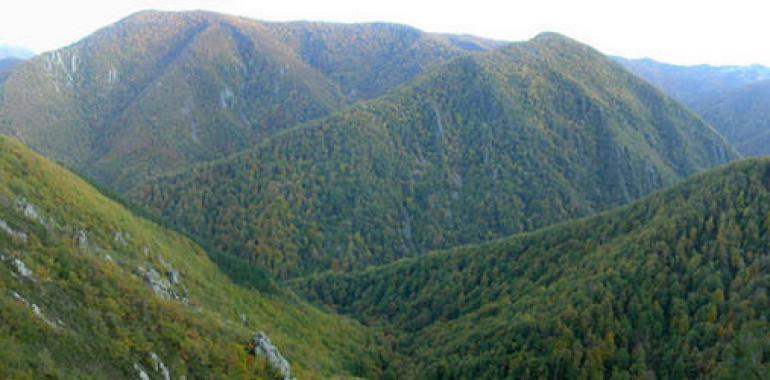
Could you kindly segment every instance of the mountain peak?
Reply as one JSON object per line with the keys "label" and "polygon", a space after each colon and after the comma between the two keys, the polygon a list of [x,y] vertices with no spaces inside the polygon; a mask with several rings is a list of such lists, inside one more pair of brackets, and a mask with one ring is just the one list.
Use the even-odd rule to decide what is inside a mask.
{"label": "mountain peak", "polygon": [[[236,254],[255,255],[259,263],[285,279],[326,269],[349,270],[438,249],[529,230],[620,205],[671,184],[695,172],[735,158],[733,150],[699,118],[650,88],[602,55],[556,34],[491,52],[460,56],[381,98],[289,130],[238,156],[166,177],[158,177],[135,189],[134,196],[186,230],[203,236],[218,247]],[[214,208],[224,217],[215,224],[261,226],[248,232],[219,230],[202,222]],[[263,236],[269,226],[277,226],[283,235]],[[225,202],[234,192],[243,196]],[[312,236],[300,241],[295,236]]]}
{"label": "mountain peak", "polygon": [[548,41],[559,40],[574,41],[574,40],[560,33],[556,32],[549,31],[545,31],[539,33],[530,40],[533,41]]}

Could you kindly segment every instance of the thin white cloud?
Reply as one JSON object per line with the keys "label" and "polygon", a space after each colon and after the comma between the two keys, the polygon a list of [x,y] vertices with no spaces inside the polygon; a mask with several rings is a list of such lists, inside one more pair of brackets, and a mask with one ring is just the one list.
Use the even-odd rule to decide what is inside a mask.
{"label": "thin white cloud", "polygon": [[634,57],[649,57],[673,63],[745,64],[756,63],[770,65],[770,49],[766,49],[765,37],[770,35],[770,24],[766,20],[770,6],[761,0],[702,1],[684,0],[648,0],[644,1],[570,0],[495,1],[489,0],[440,1],[402,0],[272,0],[268,1],[226,0],[116,0],[104,1],[82,0],[52,1],[32,0],[9,0],[0,5],[0,43],[25,46],[38,51],[50,50],[74,42],[99,28],[139,10],[148,9],[176,10],[205,9],[266,20],[294,20],[299,19],[344,22],[387,21],[409,24],[428,31],[474,34],[504,40],[525,40],[542,31],[557,31],[592,45],[606,53]]}

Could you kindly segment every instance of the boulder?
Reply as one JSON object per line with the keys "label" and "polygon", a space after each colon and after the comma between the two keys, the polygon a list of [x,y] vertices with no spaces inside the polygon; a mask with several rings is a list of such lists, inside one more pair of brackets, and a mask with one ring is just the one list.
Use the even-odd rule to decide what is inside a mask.
{"label": "boulder", "polygon": [[267,359],[268,363],[282,374],[285,380],[293,380],[288,360],[283,357],[277,347],[273,344],[271,340],[264,332],[260,331],[253,337],[253,353],[258,356],[261,356]]}

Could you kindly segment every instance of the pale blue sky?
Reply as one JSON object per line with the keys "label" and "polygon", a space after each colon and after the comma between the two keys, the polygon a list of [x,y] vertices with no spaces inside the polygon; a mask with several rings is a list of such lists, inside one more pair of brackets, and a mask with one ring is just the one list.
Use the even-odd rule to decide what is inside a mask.
{"label": "pale blue sky", "polygon": [[592,45],[605,53],[633,57],[650,57],[663,61],[682,64],[770,64],[770,50],[765,40],[770,34],[770,7],[762,0],[701,1],[683,0],[610,1],[606,0],[510,0],[506,1],[474,0],[457,1],[383,0],[376,1],[360,0],[143,0],[4,0],[0,6],[0,43],[25,46],[38,52],[52,49],[72,43],[99,28],[139,10],[148,9],[178,10],[203,9],[267,20],[311,20],[344,22],[385,21],[409,24],[427,31],[476,34],[482,36],[511,41],[527,39],[542,31],[557,31]]}

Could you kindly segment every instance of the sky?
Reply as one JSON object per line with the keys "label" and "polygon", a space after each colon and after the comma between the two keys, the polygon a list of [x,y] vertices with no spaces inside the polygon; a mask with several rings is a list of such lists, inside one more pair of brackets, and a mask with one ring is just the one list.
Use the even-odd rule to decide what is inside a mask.
{"label": "sky", "polygon": [[648,57],[665,62],[680,64],[744,65],[757,63],[770,66],[770,49],[765,41],[770,32],[770,2],[759,0],[700,1],[686,0],[527,0],[467,0],[461,1],[403,0],[162,0],[3,0],[0,4],[0,44],[22,46],[39,53],[70,44],[97,30],[137,11],[146,9],[175,10],[203,9],[271,21],[304,20],[347,22],[386,21],[411,25],[426,31],[477,35],[507,41],[519,41],[528,39],[543,31],[558,32],[593,46],[605,53],[633,58]]}

